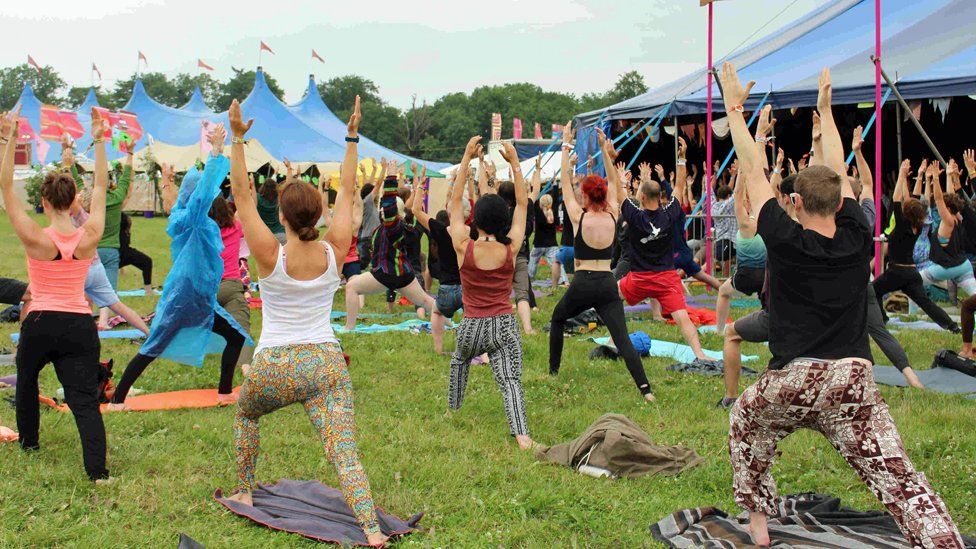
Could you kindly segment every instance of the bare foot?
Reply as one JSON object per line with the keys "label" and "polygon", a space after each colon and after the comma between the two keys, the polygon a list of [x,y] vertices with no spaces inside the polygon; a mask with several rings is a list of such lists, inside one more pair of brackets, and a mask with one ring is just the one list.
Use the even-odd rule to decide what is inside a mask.
{"label": "bare foot", "polygon": [[241,367],[242,376],[247,377],[251,368],[251,364],[242,364]]}
{"label": "bare foot", "polygon": [[110,330],[110,328],[107,323],[107,322],[100,321],[98,321],[96,325],[98,331],[105,331]]}
{"label": "bare foot", "polygon": [[153,294],[153,290],[152,286],[148,285],[144,287],[144,292],[145,296],[150,296]]}
{"label": "bare foot", "polygon": [[108,403],[106,410],[110,412],[116,412],[129,411],[129,408],[123,403]]}
{"label": "bare foot", "polygon": [[666,319],[662,316],[658,315],[654,316],[652,316],[652,321],[659,322],[665,322]]}
{"label": "bare foot", "polygon": [[524,333],[527,335],[535,335],[539,332],[535,331],[532,327],[528,327],[524,329]]}
{"label": "bare foot", "polygon": [[218,393],[217,398],[218,406],[225,406],[232,405],[237,403],[239,399],[239,394],[235,393],[223,394]]}
{"label": "bare foot", "polygon": [[355,328],[355,324],[351,325],[350,325],[347,323],[344,327],[345,330],[348,331],[353,331]]}
{"label": "bare foot", "polygon": [[541,445],[533,440],[527,435],[516,435],[515,437],[520,449],[525,450],[533,450],[541,447]]}
{"label": "bare foot", "polygon": [[417,307],[416,312],[418,319],[423,320],[427,319],[426,318],[426,312],[424,308],[418,308]]}
{"label": "bare foot", "polygon": [[98,479],[94,481],[97,487],[98,486],[107,486],[115,483],[116,479],[115,477],[110,477],[103,479]]}
{"label": "bare foot", "polygon": [[752,537],[755,544],[760,546],[767,547],[770,545],[770,540],[767,523],[767,516],[761,512],[749,512],[750,519],[749,528]]}
{"label": "bare foot", "polygon": [[240,491],[236,493],[226,497],[225,499],[246,505],[253,506],[252,492],[249,490],[244,491]]}
{"label": "bare foot", "polygon": [[652,403],[656,401],[656,399],[653,393],[650,393],[643,395],[644,400],[649,403]]}
{"label": "bare foot", "polygon": [[386,543],[390,538],[381,533],[375,533],[373,534],[367,535],[367,543],[372,547],[385,547]]}

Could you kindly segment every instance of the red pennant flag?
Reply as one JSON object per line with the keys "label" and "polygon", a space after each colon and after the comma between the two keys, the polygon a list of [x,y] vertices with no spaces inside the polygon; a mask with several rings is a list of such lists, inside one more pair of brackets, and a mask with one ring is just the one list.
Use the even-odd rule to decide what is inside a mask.
{"label": "red pennant flag", "polygon": [[202,61],[202,59],[198,59],[198,68],[201,68],[210,71],[214,71],[215,69],[211,66]]}
{"label": "red pennant flag", "polygon": [[513,118],[513,139],[522,139],[522,121],[518,118]]}
{"label": "red pennant flag", "polygon": [[534,125],[534,138],[537,139],[542,139],[543,137],[541,124],[537,122]]}
{"label": "red pennant flag", "polygon": [[140,60],[146,63],[147,67],[148,65],[148,61],[145,55],[140,51],[138,51],[138,60]]}
{"label": "red pennant flag", "polygon": [[320,62],[324,64],[325,60],[313,49],[312,50],[312,58],[315,59],[319,60]]}
{"label": "red pennant flag", "polygon": [[273,54],[275,53],[267,44],[262,41],[260,43],[260,50],[267,51]]}
{"label": "red pennant flag", "polygon": [[37,70],[38,74],[42,74],[42,69],[41,67],[34,59],[31,55],[28,55],[28,64],[32,66]]}
{"label": "red pennant flag", "polygon": [[37,139],[37,136],[29,121],[26,117],[22,116],[18,118],[18,133],[17,142],[24,143]]}
{"label": "red pennant flag", "polygon": [[70,134],[72,138],[77,139],[84,135],[84,130],[79,121],[75,112],[70,111],[58,110],[54,105],[42,105],[40,111],[41,138],[55,141],[59,140],[64,133]]}
{"label": "red pennant flag", "polygon": [[94,62],[92,64],[92,69],[96,74],[97,72],[99,80],[102,80],[102,74]]}

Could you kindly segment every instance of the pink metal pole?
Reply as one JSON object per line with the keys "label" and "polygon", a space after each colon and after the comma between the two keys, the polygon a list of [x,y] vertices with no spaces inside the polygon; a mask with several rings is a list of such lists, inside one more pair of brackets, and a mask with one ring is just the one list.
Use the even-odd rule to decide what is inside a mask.
{"label": "pink metal pole", "polygon": [[875,54],[876,76],[875,102],[876,106],[875,134],[875,161],[874,165],[876,213],[875,226],[875,276],[880,276],[882,271],[882,260],[880,236],[881,230],[881,215],[880,206],[882,195],[882,173],[883,169],[882,162],[882,94],[881,90],[882,78],[881,53],[882,49],[881,26],[881,0],[875,0],[875,9],[876,23],[875,27],[876,37],[876,50]]}
{"label": "pink metal pole", "polygon": [[712,257],[712,205],[711,200],[713,180],[713,151],[712,146],[713,96],[712,88],[713,80],[713,9],[714,3],[708,3],[708,34],[707,43],[708,51],[707,98],[707,114],[705,131],[707,135],[706,140],[706,160],[705,165],[706,178],[703,184],[703,193],[706,198],[706,231],[705,235],[706,253],[706,272],[712,274],[713,270]]}

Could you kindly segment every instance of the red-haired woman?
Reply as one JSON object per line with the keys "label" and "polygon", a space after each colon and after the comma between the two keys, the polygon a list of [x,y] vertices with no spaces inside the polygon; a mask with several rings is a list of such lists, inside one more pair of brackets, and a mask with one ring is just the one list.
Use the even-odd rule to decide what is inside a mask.
{"label": "red-haired woman", "polygon": [[629,337],[622,300],[618,296],[617,285],[610,266],[614,242],[617,238],[617,194],[619,190],[619,176],[612,165],[613,151],[609,149],[604,134],[598,130],[600,143],[605,155],[608,176],[615,183],[611,186],[601,177],[589,174],[581,183],[583,205],[576,201],[572,188],[572,169],[569,156],[573,137],[571,129],[568,125],[563,134],[561,185],[566,208],[575,233],[573,245],[575,257],[576,271],[569,288],[553,311],[550,329],[550,374],[557,374],[560,366],[563,343],[563,328],[566,320],[592,307],[607,327],[612,339],[642,395],[649,402],[654,398],[641,361]]}

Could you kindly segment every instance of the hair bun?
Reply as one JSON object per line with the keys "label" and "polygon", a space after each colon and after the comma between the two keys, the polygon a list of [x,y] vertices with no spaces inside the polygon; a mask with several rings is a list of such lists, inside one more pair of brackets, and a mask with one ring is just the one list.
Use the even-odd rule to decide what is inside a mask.
{"label": "hair bun", "polygon": [[301,241],[313,241],[319,238],[319,230],[314,227],[303,227],[297,231],[298,236]]}

